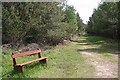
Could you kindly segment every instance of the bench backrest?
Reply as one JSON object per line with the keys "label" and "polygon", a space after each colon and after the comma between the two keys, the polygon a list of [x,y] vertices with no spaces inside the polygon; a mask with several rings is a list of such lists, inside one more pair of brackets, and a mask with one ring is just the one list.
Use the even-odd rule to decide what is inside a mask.
{"label": "bench backrest", "polygon": [[12,58],[22,57],[23,56],[30,55],[34,54],[39,53],[42,51],[40,50],[36,50],[32,51],[29,51],[16,54],[12,54]]}

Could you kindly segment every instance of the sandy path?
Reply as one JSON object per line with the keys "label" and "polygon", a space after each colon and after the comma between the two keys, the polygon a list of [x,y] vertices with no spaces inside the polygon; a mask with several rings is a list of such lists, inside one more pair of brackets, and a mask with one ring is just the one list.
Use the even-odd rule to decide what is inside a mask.
{"label": "sandy path", "polygon": [[[86,62],[89,64],[94,66],[95,68],[95,78],[118,78],[118,62],[117,64],[118,60],[118,55],[113,54],[112,58],[110,59],[106,57],[99,54],[97,54],[97,52],[92,51],[94,52],[90,51],[86,51],[86,49],[95,48],[100,47],[96,45],[90,45],[92,46],[86,45],[83,44],[82,47],[78,48],[81,50],[80,52],[83,56],[84,57],[86,58]],[[116,62],[112,62],[111,60],[112,59]]]}

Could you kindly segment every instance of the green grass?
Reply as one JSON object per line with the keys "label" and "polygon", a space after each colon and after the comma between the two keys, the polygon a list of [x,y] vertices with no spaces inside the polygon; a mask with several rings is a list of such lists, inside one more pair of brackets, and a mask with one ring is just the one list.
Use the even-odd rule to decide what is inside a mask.
{"label": "green grass", "polygon": [[92,45],[101,46],[99,48],[95,47],[97,48],[91,48],[87,51],[95,52],[100,54],[106,57],[110,57],[117,52],[119,52],[119,50],[120,44],[119,46],[120,42],[119,44],[117,41],[109,39],[104,37],[94,36],[84,36],[79,38],[79,43],[83,43],[88,45],[89,46],[94,46]]}
{"label": "green grass", "polygon": [[107,57],[112,57],[112,54],[108,52],[99,52],[99,54],[100,54]]}
{"label": "green grass", "polygon": [[[42,54],[43,56],[47,56],[48,57],[47,62],[47,67],[45,66],[40,65],[39,62],[34,63],[29,65],[26,65],[24,69],[24,73],[23,74],[16,72],[13,70],[11,54],[8,54],[2,55],[2,77],[5,78],[92,78],[94,74],[94,67],[85,63],[85,60],[77,50],[77,48],[80,46],[75,44],[78,44],[74,42],[75,43],[70,43],[69,45],[65,46],[61,45],[57,46],[52,50],[48,50],[43,52]],[[17,59],[18,63],[20,63],[34,59],[35,59],[39,56],[37,55],[31,55],[33,56],[28,56],[19,58]]]}
{"label": "green grass", "polygon": [[[29,65],[26,65],[24,69],[24,74],[16,72],[13,69],[12,63],[13,63],[11,56],[12,51],[13,52],[18,53],[18,52],[14,50],[8,51],[4,51],[2,55],[2,66],[1,68],[0,66],[0,71],[2,67],[2,76],[4,78],[93,78],[94,76],[95,67],[94,67],[90,65],[85,62],[86,59],[80,54],[80,51],[78,51],[79,47],[82,47],[82,45],[86,45],[90,47],[91,45],[91,48],[87,49],[87,51],[95,52],[105,57],[111,58],[114,63],[115,61],[110,57],[113,57],[114,52],[117,51],[118,47],[118,43],[116,42],[109,43],[109,39],[101,37],[93,36],[85,36],[78,38],[79,39],[75,42],[70,43],[70,44],[65,46],[61,45],[56,46],[54,49],[44,51],[42,54],[42,56],[46,56],[48,57],[47,62],[47,67],[45,66],[43,66],[37,62],[34,63]],[[17,60],[18,63],[23,63],[23,62],[35,59],[39,56],[37,55],[33,55],[31,56],[27,56],[19,58]],[[100,47],[92,48],[92,47],[93,45],[97,45]],[[80,43],[84,43],[85,44],[80,44]],[[86,49],[84,50],[86,51]]]}
{"label": "green grass", "polygon": [[2,54],[10,54],[15,53],[19,53],[19,51],[15,50],[2,50]]}
{"label": "green grass", "polygon": [[95,36],[82,36],[84,37],[79,37],[83,40],[89,42],[93,44],[104,44],[106,42],[107,38]]}

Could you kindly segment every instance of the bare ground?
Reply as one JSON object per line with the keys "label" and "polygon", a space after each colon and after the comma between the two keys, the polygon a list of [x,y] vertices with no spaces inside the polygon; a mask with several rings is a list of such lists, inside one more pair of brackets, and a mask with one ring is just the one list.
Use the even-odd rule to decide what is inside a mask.
{"label": "bare ground", "polygon": [[95,67],[95,73],[94,71],[95,77],[96,78],[118,78],[118,54],[112,54],[112,57],[107,57],[100,54],[97,53],[99,52],[92,50],[94,51],[90,50],[92,51],[87,50],[93,48],[98,48],[101,46],[99,45],[85,45],[88,43],[82,43],[84,42],[80,43],[83,45],[79,47],[79,50],[80,52],[83,56],[84,57],[86,58],[86,63],[91,65]]}

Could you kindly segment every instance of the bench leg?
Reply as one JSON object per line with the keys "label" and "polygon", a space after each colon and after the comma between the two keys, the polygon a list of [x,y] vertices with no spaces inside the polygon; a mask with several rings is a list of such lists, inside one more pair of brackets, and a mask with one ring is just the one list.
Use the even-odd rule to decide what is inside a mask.
{"label": "bench leg", "polygon": [[46,59],[45,59],[38,61],[42,64],[46,64],[47,66],[47,63]]}
{"label": "bench leg", "polygon": [[24,66],[14,66],[14,70],[19,71],[17,72],[22,72],[23,74],[23,70]]}

